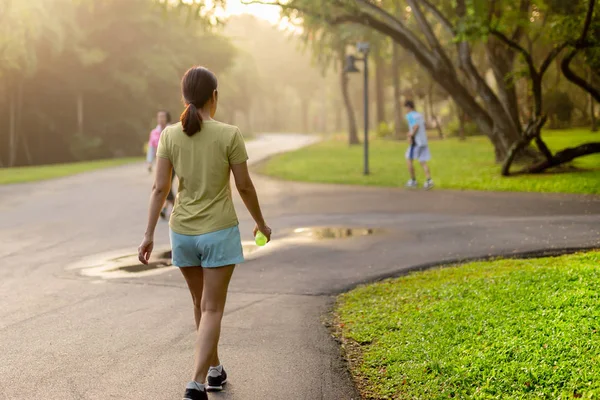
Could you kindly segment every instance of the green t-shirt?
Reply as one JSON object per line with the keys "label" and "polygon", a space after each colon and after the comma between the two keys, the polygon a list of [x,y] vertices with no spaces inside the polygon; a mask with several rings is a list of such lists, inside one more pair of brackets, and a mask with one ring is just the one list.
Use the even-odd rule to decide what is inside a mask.
{"label": "green t-shirt", "polygon": [[168,126],[161,135],[157,151],[157,157],[169,159],[179,180],[178,192],[170,221],[170,227],[176,233],[186,235],[199,235],[229,228],[238,224],[231,193],[230,180],[230,166],[247,161],[248,157],[243,137],[237,127],[212,120],[203,122],[201,131],[190,137],[183,132],[181,123]]}

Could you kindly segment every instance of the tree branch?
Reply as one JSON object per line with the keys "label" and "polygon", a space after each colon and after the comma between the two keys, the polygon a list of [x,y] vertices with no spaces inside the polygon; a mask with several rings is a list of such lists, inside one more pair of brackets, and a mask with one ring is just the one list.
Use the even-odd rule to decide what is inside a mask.
{"label": "tree branch", "polygon": [[415,0],[407,0],[407,2],[411,8],[414,16],[421,31],[432,49],[441,47],[438,40],[428,23],[426,18],[421,10]]}
{"label": "tree branch", "polygon": [[547,159],[538,163],[523,169],[518,173],[541,173],[548,169],[571,161],[576,158],[596,153],[600,153],[600,142],[592,142],[590,143],[583,144],[573,148],[568,148],[558,152],[550,159]]}
{"label": "tree branch", "polygon": [[420,0],[421,3],[436,17],[444,28],[454,36],[455,36],[456,32],[454,26],[450,22],[441,12],[437,7],[427,0]]}
{"label": "tree branch", "polygon": [[554,60],[569,44],[568,42],[565,42],[559,46],[554,48],[547,56],[545,60],[543,62],[540,68],[539,73],[540,77],[544,75],[546,71]]}
{"label": "tree branch", "polygon": [[[506,177],[510,175],[510,170],[511,166],[518,154],[528,146],[532,140],[539,137],[542,128],[546,122],[547,118],[545,115],[535,120],[530,120],[520,140],[514,142],[509,151],[507,156],[503,162],[501,170],[501,175]],[[544,143],[542,147],[546,146]]]}
{"label": "tree branch", "polygon": [[286,10],[296,10],[308,15],[316,17],[323,17],[322,14],[316,13],[304,8],[281,3],[278,1],[274,2],[262,0],[241,0],[241,4],[246,5],[251,5],[255,4],[262,5],[274,6],[279,7]]}
{"label": "tree branch", "polygon": [[[478,93],[482,100],[485,102],[489,112],[498,115],[502,115],[506,114],[505,108],[498,97],[478,71],[473,62],[471,49],[469,43],[464,40],[457,43],[459,66],[466,74],[470,80],[471,84]],[[513,131],[517,128],[511,118],[496,118],[494,122],[499,131]],[[456,7],[456,11],[459,18],[464,19],[467,14],[467,9],[465,0],[457,0]]]}
{"label": "tree branch", "polygon": [[490,32],[493,35],[498,38],[510,47],[522,54],[530,70],[530,72],[533,71],[537,74],[537,70],[535,66],[531,55],[528,51],[515,41],[509,38],[501,32],[495,29],[490,30]]}
{"label": "tree branch", "polygon": [[591,84],[589,83],[583,78],[577,75],[570,67],[571,62],[580,51],[585,48],[590,46],[586,39],[591,23],[596,0],[589,0],[587,13],[581,35],[575,44],[575,48],[570,51],[561,63],[561,70],[563,74],[568,80],[581,88],[593,96],[596,101],[600,102],[600,91]]}
{"label": "tree branch", "polygon": [[446,65],[449,70],[453,70],[452,62],[442,47],[439,41],[428,22],[427,19],[421,10],[419,6],[415,0],[408,0],[408,3],[411,7],[420,29],[429,43],[434,52],[437,53]]}
{"label": "tree branch", "polygon": [[596,0],[589,0],[587,14],[586,12],[586,17],[584,22],[584,26],[582,32],[582,33],[578,42],[580,42],[579,45],[583,45],[587,36],[591,23],[595,6]]}
{"label": "tree branch", "polygon": [[[364,13],[360,15],[346,15],[334,18],[329,20],[332,25],[336,25],[346,23],[357,23],[362,25],[371,27],[380,32],[388,36],[414,54],[417,59],[421,62],[423,66],[433,69],[436,64],[435,57],[427,51],[427,47],[418,39],[411,34],[406,36],[404,32],[398,33],[398,31],[384,22],[371,16],[371,15]],[[410,34],[404,27],[403,30]]]}
{"label": "tree branch", "polygon": [[578,86],[593,96],[596,101],[600,102],[600,91],[589,83],[588,84],[587,80],[577,75],[570,67],[571,62],[579,52],[579,49],[572,49],[563,59],[561,63],[561,70],[563,74],[569,81]]}

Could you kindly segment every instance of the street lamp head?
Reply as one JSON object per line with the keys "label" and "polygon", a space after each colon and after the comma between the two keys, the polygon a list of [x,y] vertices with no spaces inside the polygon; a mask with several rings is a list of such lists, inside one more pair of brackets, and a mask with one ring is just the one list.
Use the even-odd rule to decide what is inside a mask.
{"label": "street lamp head", "polygon": [[356,67],[356,57],[352,55],[347,55],[346,58],[346,63],[344,68],[344,72],[347,73],[357,73],[361,71]]}
{"label": "street lamp head", "polygon": [[370,48],[370,44],[367,42],[358,42],[356,46],[357,46],[358,53],[359,52],[365,54],[369,52]]}

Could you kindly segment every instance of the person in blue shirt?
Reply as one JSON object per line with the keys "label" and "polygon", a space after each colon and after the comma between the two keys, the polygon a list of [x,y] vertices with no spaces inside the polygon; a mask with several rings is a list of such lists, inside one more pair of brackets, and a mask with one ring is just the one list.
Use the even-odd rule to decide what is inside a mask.
{"label": "person in blue shirt", "polygon": [[407,136],[409,143],[409,147],[406,152],[407,165],[410,175],[410,179],[405,186],[415,189],[418,185],[415,175],[413,160],[417,159],[421,165],[426,175],[426,181],[423,187],[426,189],[430,189],[434,186],[429,167],[427,163],[431,158],[427,140],[427,136],[424,118],[419,112],[415,111],[415,106],[413,101],[409,100],[405,102],[406,117],[409,127],[409,131]]}

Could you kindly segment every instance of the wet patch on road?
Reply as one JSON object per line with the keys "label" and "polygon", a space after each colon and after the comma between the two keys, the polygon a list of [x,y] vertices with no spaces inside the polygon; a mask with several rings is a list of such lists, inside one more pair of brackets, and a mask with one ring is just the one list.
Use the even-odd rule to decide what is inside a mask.
{"label": "wet patch on road", "polygon": [[154,275],[173,269],[171,261],[172,252],[168,249],[164,249],[155,252],[147,266],[139,262],[137,254],[126,254],[110,253],[102,254],[82,260],[75,265],[71,266],[67,269],[77,270],[80,275],[88,277],[107,279],[112,279],[138,277]]}
{"label": "wet patch on road", "polygon": [[[74,265],[67,267],[68,270],[77,270],[80,275],[93,278],[110,279],[116,279],[144,277],[160,274],[169,271],[175,270],[177,268],[172,266],[172,253],[170,249],[155,251],[148,265],[141,264],[137,254],[120,254],[117,252],[107,253],[84,259]],[[243,242],[244,255],[247,256],[254,253],[260,248],[253,242]]]}
{"label": "wet patch on road", "polygon": [[363,228],[341,227],[304,227],[302,228],[298,228],[293,231],[295,235],[306,237],[316,240],[339,239],[370,236],[383,233],[383,230],[375,228]]}
{"label": "wet patch on road", "polygon": [[[164,248],[155,251],[148,265],[140,264],[137,254],[133,254],[129,251],[118,251],[100,254],[85,258],[73,265],[68,266],[66,270],[75,270],[81,276],[97,279],[93,283],[99,283],[105,280],[118,279],[141,278],[176,270],[171,261],[172,253],[170,249]],[[365,237],[385,233],[380,228],[350,227],[337,226],[339,227],[305,227],[295,229],[282,238],[276,239],[265,247],[259,247],[252,241],[246,241],[242,243],[245,257],[249,261],[255,258],[286,247],[312,243],[323,240],[346,239]]]}

